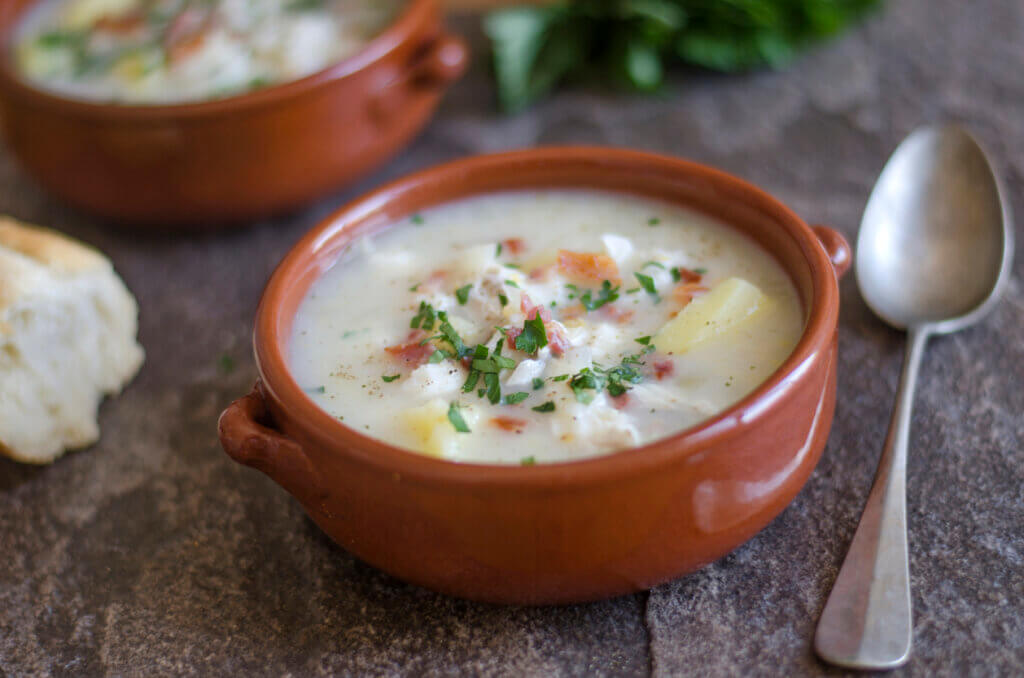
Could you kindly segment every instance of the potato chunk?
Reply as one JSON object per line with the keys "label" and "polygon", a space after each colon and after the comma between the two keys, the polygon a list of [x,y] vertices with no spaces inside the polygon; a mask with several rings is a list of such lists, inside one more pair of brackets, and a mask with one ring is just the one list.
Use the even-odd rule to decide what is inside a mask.
{"label": "potato chunk", "polygon": [[759,288],[743,279],[734,277],[725,280],[714,286],[709,293],[692,301],[674,318],[664,325],[651,342],[663,353],[676,354],[683,353],[709,340],[720,336],[744,323],[768,305],[768,299]]}
{"label": "potato chunk", "polygon": [[[469,434],[457,432],[448,417],[449,403],[439,398],[432,400],[421,406],[407,410],[400,415],[401,420],[411,435],[411,439],[417,450],[428,455],[442,458],[456,456],[460,445],[460,438]],[[464,407],[459,411],[467,425],[471,430],[476,422],[476,416],[469,407]]]}

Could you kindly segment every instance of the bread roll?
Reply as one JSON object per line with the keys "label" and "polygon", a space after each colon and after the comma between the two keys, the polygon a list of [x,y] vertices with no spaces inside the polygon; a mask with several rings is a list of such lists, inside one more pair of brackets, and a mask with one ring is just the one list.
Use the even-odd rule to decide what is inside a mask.
{"label": "bread roll", "polygon": [[135,300],[102,253],[50,230],[25,225],[0,216],[0,452],[22,462],[50,463],[66,450],[84,447],[98,440],[97,408],[103,396],[117,393],[137,373],[145,354],[136,340],[138,307]]}

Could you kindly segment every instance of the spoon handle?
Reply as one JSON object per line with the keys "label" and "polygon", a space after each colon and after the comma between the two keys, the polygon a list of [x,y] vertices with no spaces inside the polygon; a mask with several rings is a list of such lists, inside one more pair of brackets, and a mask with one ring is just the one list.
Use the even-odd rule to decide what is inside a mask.
{"label": "spoon handle", "polygon": [[912,328],[909,332],[905,358],[896,404],[876,475],[859,524],[817,627],[814,646],[817,654],[827,662],[845,667],[861,669],[891,669],[904,664],[909,658],[912,634],[906,519],[905,477],[913,396],[922,355],[928,336],[927,328]]}

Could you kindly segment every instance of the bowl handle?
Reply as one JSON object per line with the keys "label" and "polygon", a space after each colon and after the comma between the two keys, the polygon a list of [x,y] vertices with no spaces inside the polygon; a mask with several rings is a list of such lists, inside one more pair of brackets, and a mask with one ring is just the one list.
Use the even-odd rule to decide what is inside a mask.
{"label": "bowl handle", "polygon": [[318,506],[326,497],[318,483],[316,471],[299,444],[293,439],[273,428],[263,391],[263,384],[258,380],[251,393],[231,403],[220,416],[218,424],[219,439],[225,452],[238,463],[258,469],[275,481],[309,508]]}
{"label": "bowl handle", "polygon": [[459,37],[445,33],[430,39],[417,49],[411,63],[396,77],[390,80],[375,93],[371,102],[371,113],[376,122],[383,123],[387,121],[406,104],[405,90],[440,91],[461,76],[466,69],[469,59],[469,51],[464,41]]}
{"label": "bowl handle", "polygon": [[852,262],[852,251],[850,245],[842,234],[832,228],[822,225],[813,225],[812,229],[823,246],[834,268],[837,278],[842,278],[849,268]]}

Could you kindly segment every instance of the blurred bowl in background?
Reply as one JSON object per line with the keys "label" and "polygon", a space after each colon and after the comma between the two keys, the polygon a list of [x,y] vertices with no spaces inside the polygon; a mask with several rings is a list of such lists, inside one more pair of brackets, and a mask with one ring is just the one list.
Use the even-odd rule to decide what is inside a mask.
{"label": "blurred bowl in background", "polygon": [[411,0],[396,21],[354,55],[310,76],[223,99],[174,105],[128,105],[97,103],[67,98],[33,87],[16,73],[11,50],[12,35],[27,10],[39,0],[9,0],[0,5],[0,118],[6,144],[30,174],[48,189],[74,206],[117,221],[186,229],[210,229],[287,211],[339,188],[379,166],[411,141],[431,117],[444,90],[464,72],[469,55],[462,40],[445,32],[438,0]]}

